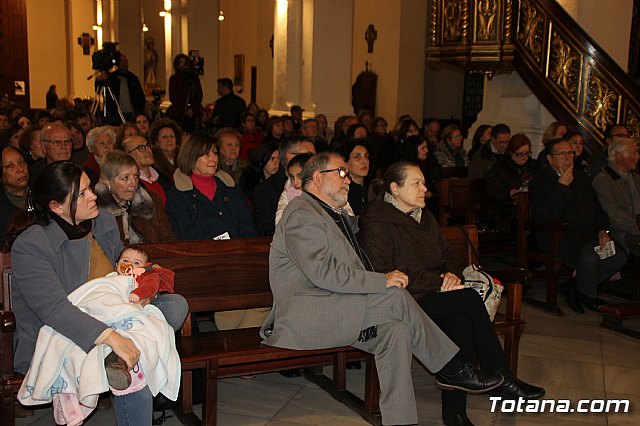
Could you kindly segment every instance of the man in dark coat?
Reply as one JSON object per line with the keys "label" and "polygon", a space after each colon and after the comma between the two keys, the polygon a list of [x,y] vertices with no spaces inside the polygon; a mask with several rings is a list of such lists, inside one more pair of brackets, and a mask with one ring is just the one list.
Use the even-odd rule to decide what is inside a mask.
{"label": "man in dark coat", "polygon": [[[597,297],[597,286],[621,268],[626,263],[626,254],[618,248],[615,255],[601,260],[593,248],[603,246],[611,240],[608,231],[608,220],[599,203],[588,178],[580,171],[573,168],[573,151],[570,143],[562,140],[554,140],[547,145],[548,152],[547,157],[549,164],[536,174],[530,184],[530,199],[534,223],[542,223],[557,219],[567,222],[567,229],[563,231],[560,243],[560,255],[564,263],[570,268],[576,270],[576,276],[563,285],[569,306],[578,313],[584,313],[583,304],[592,310],[596,310],[605,303]],[[538,232],[537,237],[542,250],[548,249],[549,237],[548,232]]]}
{"label": "man in dark coat", "polygon": [[469,178],[486,178],[493,167],[506,151],[511,135],[510,128],[505,124],[498,124],[492,128],[492,139],[480,147],[470,160],[468,174]]}
{"label": "man in dark coat", "polygon": [[[96,88],[101,89],[100,81],[106,81],[105,85],[110,88],[120,107],[126,121],[131,122],[135,121],[135,114],[143,110],[146,100],[143,88],[137,76],[128,69],[129,65],[127,57],[121,53],[119,67],[116,72],[109,73],[106,79],[101,79],[101,76],[96,77]],[[107,115],[104,124],[115,125],[123,124],[119,116],[116,104],[107,89],[105,96],[105,100],[107,108]]]}
{"label": "man in dark coat", "polygon": [[237,128],[241,126],[241,116],[246,110],[246,102],[239,96],[233,92],[233,81],[229,78],[221,78],[217,80],[217,91],[220,96],[216,101],[212,115],[212,121],[211,126],[220,129],[227,127]]}

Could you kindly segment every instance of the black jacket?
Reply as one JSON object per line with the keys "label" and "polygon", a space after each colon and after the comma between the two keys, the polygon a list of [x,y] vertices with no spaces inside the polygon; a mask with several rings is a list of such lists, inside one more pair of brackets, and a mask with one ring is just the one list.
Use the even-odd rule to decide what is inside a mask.
{"label": "black jacket", "polygon": [[287,178],[282,168],[277,173],[271,176],[256,187],[253,194],[254,220],[256,227],[259,236],[273,236],[275,232],[275,218],[279,197],[282,195]]}
{"label": "black jacket", "polygon": [[[579,170],[574,169],[574,179],[570,186],[562,185],[556,172],[549,164],[535,175],[529,185],[531,210],[534,223],[544,223],[555,219],[559,219],[567,222],[567,228],[562,234],[560,245],[560,255],[565,263],[572,269],[577,268],[580,257],[580,253],[584,244],[592,244],[596,242],[598,237],[598,231],[608,229],[609,225],[608,218],[600,206],[595,192],[588,177]],[[539,232],[536,236],[542,250],[548,250],[549,236],[548,232]]]}
{"label": "black jacket", "polygon": [[241,122],[240,117],[242,113],[246,111],[246,102],[239,96],[233,93],[228,94],[223,96],[216,100],[212,116],[214,119],[218,117],[218,121],[215,127],[219,129],[227,127],[237,128],[241,126]]}
{"label": "black jacket", "polygon": [[[143,88],[137,76],[129,71],[123,71],[121,70],[110,74],[106,81],[108,86],[111,90],[116,99],[120,102],[120,75],[126,78],[129,91],[129,97],[136,113],[143,110],[146,102],[146,99]],[[107,124],[121,124],[116,105],[109,94],[107,93],[106,97],[107,111]],[[98,82],[96,82],[96,88],[98,88]]]}

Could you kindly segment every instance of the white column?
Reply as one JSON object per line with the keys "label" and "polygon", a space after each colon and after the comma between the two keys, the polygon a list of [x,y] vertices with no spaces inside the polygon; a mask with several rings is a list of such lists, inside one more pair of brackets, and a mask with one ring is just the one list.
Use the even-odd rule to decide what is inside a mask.
{"label": "white column", "polygon": [[287,30],[288,24],[288,0],[276,0],[276,4],[274,22],[274,36],[273,47],[274,51],[273,70],[273,102],[271,106],[271,111],[283,111],[287,110],[286,100],[287,98],[287,67],[288,45],[287,47],[288,34]]}

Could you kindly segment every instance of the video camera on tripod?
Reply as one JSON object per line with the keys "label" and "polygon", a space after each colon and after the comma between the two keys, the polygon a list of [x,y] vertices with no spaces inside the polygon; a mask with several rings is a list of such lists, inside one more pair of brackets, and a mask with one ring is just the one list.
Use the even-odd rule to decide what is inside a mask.
{"label": "video camera on tripod", "polygon": [[117,71],[120,66],[121,60],[121,53],[116,49],[118,42],[103,42],[103,48],[94,52],[92,56],[92,69],[96,71],[90,78],[106,73],[107,78],[96,78],[96,90],[93,104],[91,108],[91,113],[95,115],[102,102],[102,108],[100,108],[102,121],[103,123],[107,121],[107,92],[115,105],[120,118],[123,124],[126,122],[122,111],[117,99],[108,83],[108,75]]}

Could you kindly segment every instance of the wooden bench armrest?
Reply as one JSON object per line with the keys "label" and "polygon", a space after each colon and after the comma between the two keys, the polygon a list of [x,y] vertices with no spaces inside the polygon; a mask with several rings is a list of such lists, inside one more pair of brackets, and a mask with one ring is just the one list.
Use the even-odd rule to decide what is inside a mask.
{"label": "wooden bench armrest", "polygon": [[532,278],[533,274],[530,270],[523,268],[512,268],[508,269],[503,269],[492,271],[488,271],[490,274],[499,280],[506,286],[506,283],[524,283],[528,280]]}
{"label": "wooden bench armrest", "polygon": [[7,333],[11,333],[15,331],[16,325],[15,315],[10,311],[0,311],[0,332]]}
{"label": "wooden bench armrest", "polygon": [[523,292],[523,284],[520,282],[510,282],[506,285],[508,294],[507,295],[506,318],[507,321],[517,321],[521,319],[521,311]]}

